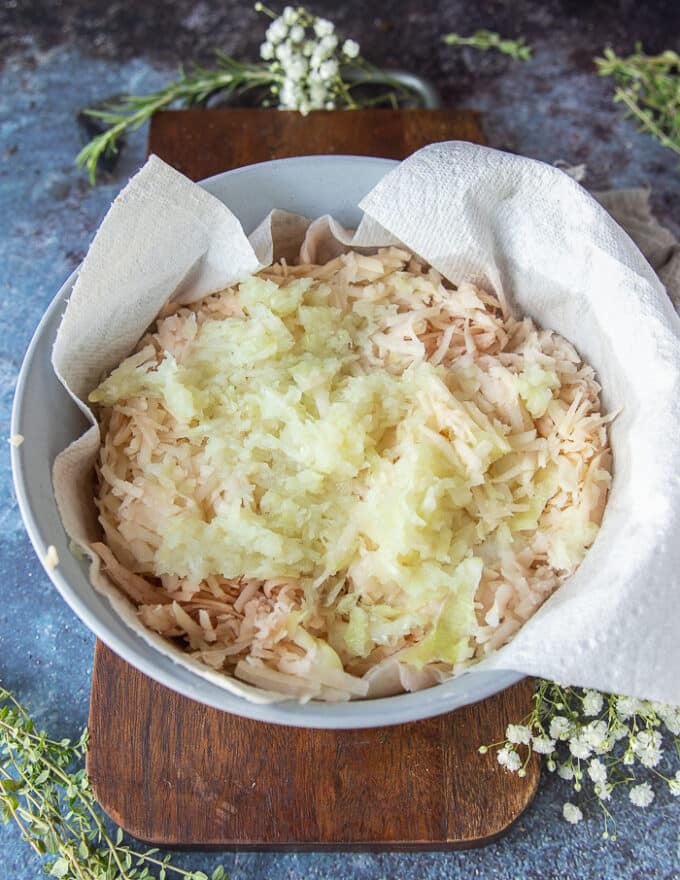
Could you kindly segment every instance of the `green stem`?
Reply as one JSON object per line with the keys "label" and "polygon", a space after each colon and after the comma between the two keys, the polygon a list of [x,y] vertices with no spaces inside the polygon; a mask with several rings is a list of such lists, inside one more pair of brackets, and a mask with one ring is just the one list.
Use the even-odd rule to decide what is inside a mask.
{"label": "green stem", "polygon": [[645,129],[659,140],[662,145],[670,149],[680,156],[680,144],[676,144],[672,139],[668,137],[660,126],[655,121],[651,113],[645,111],[639,106],[634,98],[625,90],[621,88],[617,88],[615,95],[615,99],[624,103],[628,108],[631,114],[637,118]]}

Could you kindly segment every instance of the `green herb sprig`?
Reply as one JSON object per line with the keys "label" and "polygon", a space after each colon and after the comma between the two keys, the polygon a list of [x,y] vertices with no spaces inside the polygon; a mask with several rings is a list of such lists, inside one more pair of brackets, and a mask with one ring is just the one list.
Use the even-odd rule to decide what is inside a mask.
{"label": "green herb sprig", "polygon": [[526,44],[524,37],[514,40],[501,37],[498,33],[486,30],[479,30],[467,38],[454,33],[449,33],[442,38],[445,43],[452,46],[467,46],[481,51],[496,50],[518,61],[529,61],[532,56],[532,48]]}
{"label": "green herb sprig", "polygon": [[[209,880],[203,871],[188,871],[172,864],[170,856],[160,856],[157,849],[138,850],[125,843],[122,829],[110,834],[95,800],[83,763],[87,745],[87,731],[75,742],[65,739],[58,741],[49,738],[46,733],[37,731],[27,711],[8,690],[0,687],[0,816],[4,822],[15,821],[25,839],[39,856],[46,856],[46,868],[50,876],[65,880],[162,880],[173,876],[185,880]],[[221,866],[213,872],[211,880],[226,880],[226,873]]]}
{"label": "green herb sprig", "polygon": [[652,135],[664,146],[680,155],[680,56],[676,52],[668,50],[656,55],[648,55],[643,52],[640,44],[636,44],[636,52],[628,57],[618,56],[610,47],[604,50],[603,57],[594,59],[600,75],[613,78],[615,84],[614,101],[626,106],[626,116],[636,119],[641,130]]}
{"label": "green herb sprig", "polygon": [[226,95],[241,94],[260,85],[271,85],[272,76],[257,65],[241,63],[218,51],[216,55],[217,65],[213,70],[196,66],[188,73],[180,66],[178,78],[156,92],[141,96],[131,95],[103,110],[89,109],[85,111],[87,115],[101,120],[108,128],[85,145],[76,157],[76,164],[87,169],[91,184],[95,183],[97,165],[104,155],[110,156],[116,152],[121,136],[128,131],[135,131],[151,119],[154,114],[177,103],[187,107],[199,105],[214,93],[221,91]]}

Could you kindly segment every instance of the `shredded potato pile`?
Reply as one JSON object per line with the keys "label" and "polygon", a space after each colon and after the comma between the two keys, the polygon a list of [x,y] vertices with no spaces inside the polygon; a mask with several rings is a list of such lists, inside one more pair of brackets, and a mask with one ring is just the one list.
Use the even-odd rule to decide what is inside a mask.
{"label": "shredded potato pile", "polygon": [[454,290],[404,250],[389,247],[370,257],[350,252],[322,266],[279,264],[189,307],[168,307],[136,349],[89,397],[99,408],[103,434],[97,502],[105,540],[95,546],[111,579],[136,604],[144,625],[179,643],[201,662],[251,683],[303,699],[342,700],[366,695],[382,671],[398,662],[400,686],[411,690],[443,680],[504,643],[579,564],[596,536],[610,481],[606,429],[593,372],[561,336],[510,316],[497,297],[464,283]]}

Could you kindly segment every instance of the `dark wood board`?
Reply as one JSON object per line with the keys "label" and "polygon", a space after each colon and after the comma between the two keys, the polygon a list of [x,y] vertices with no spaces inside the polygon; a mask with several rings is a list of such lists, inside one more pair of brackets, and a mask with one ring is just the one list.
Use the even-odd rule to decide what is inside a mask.
{"label": "dark wood board", "polygon": [[524,780],[502,769],[492,755],[479,755],[479,744],[499,741],[509,720],[521,718],[530,707],[533,687],[528,679],[499,695],[453,713],[405,725],[353,731],[302,730],[243,719],[200,705],[148,679],[99,643],[96,648],[90,718],[88,770],[98,800],[113,819],[139,839],[165,845],[285,849],[356,848],[425,849],[478,846],[499,837],[525,809],[535,793],[539,772],[538,763],[530,762]]}
{"label": "dark wood board", "polygon": [[[540,778],[538,760],[531,760],[523,779],[502,769],[491,755],[479,755],[478,745],[501,740],[507,722],[522,718],[531,708],[533,688],[529,679],[488,700],[440,717],[405,725],[357,731],[302,730],[250,721],[200,705],[161,686],[129,666],[99,642],[94,660],[89,726],[88,771],[99,803],[118,824],[140,839],[164,846],[273,849],[431,849],[476,847],[496,839],[517,819],[533,798]],[[292,155],[331,153],[349,153],[401,158],[432,141],[460,139],[485,142],[477,115],[469,111],[371,110],[319,113],[303,118],[299,114],[260,110],[190,110],[161,113],[152,122],[148,148],[195,180],[250,163]]]}
{"label": "dark wood board", "polygon": [[267,111],[255,109],[219,109],[207,111],[198,109],[160,113],[153,119],[149,139],[149,152],[155,153],[192,179],[201,179],[241,165],[300,155],[335,154],[371,155],[387,158],[401,159],[427,144],[447,140],[462,140],[485,143],[479,117],[474,111],[448,109],[434,110],[417,110],[364,109],[353,111],[326,111],[311,113],[305,117],[293,111]]}

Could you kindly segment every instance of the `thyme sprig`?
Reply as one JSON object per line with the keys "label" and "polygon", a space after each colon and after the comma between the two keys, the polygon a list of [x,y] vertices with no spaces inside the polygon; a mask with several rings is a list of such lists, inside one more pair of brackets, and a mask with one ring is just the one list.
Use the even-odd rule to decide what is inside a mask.
{"label": "thyme sprig", "polygon": [[442,38],[445,43],[452,46],[467,46],[481,51],[496,50],[518,61],[529,61],[532,56],[532,50],[522,37],[516,40],[504,38],[498,33],[486,30],[479,30],[468,37],[463,37],[456,33],[449,33]]}
{"label": "thyme sprig", "polygon": [[636,51],[628,57],[620,57],[610,47],[604,50],[603,57],[594,59],[600,76],[612,77],[615,84],[614,101],[625,106],[627,116],[637,120],[640,130],[649,133],[663,145],[680,155],[680,56],[676,52],[669,50],[657,55],[648,55],[644,53],[640,44],[636,44]]}
{"label": "thyme sprig", "polygon": [[[84,766],[84,757],[87,747],[87,730],[76,741],[51,739],[44,731],[38,731],[26,710],[8,690],[0,687],[0,817],[5,822],[14,821],[25,839],[38,855],[46,857],[46,868],[51,876],[65,880],[164,880],[172,876],[186,880],[209,880],[203,871],[188,871],[171,863],[171,856],[161,856],[157,849],[138,850],[125,842],[122,830],[110,832],[98,807]],[[220,866],[212,873],[212,880],[226,880],[226,873]]]}

